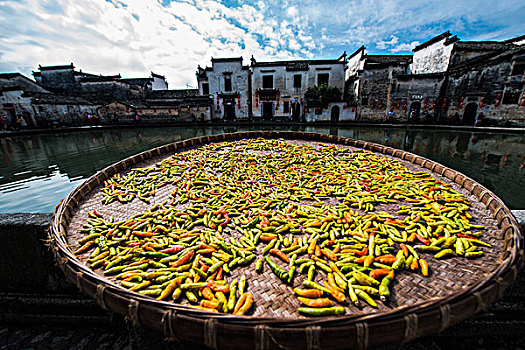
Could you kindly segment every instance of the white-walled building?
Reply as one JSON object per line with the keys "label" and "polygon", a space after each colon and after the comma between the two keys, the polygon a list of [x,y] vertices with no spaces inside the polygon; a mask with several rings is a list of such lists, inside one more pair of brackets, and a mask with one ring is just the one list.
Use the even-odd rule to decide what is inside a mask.
{"label": "white-walled building", "polygon": [[250,74],[249,67],[242,64],[243,60],[241,56],[233,58],[211,58],[212,66],[204,69],[199,66],[196,73],[198,82],[199,95],[209,96],[213,100],[212,107],[212,119],[231,120],[250,118]]}
{"label": "white-walled building", "polygon": [[[252,114],[254,119],[265,119],[270,120],[276,118],[300,121],[310,112],[305,100],[305,94],[308,89],[315,85],[327,84],[339,88],[343,93],[345,84],[346,52],[337,59],[303,60],[264,62],[258,62],[252,56],[251,67]],[[330,113],[335,120],[346,119],[346,105],[342,102],[333,104],[330,109]],[[320,118],[326,118],[326,108],[323,114],[323,108],[319,108],[314,114]]]}

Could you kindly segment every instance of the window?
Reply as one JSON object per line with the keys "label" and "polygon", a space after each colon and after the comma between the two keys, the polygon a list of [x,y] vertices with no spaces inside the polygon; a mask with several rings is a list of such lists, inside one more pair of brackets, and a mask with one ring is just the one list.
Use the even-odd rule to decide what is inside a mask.
{"label": "window", "polygon": [[525,72],[525,62],[515,62],[513,67],[512,70],[511,75],[523,75]]}
{"label": "window", "polygon": [[208,95],[209,93],[209,83],[202,83],[202,94],[204,95]]}
{"label": "window", "polygon": [[273,89],[273,75],[265,75],[262,77],[263,89]]}
{"label": "window", "polygon": [[302,82],[302,75],[300,74],[295,74],[294,77],[294,82],[293,87],[296,88],[301,88]]}
{"label": "window", "polygon": [[289,113],[290,111],[290,105],[289,101],[284,101],[283,104],[283,113]]}
{"label": "window", "polygon": [[318,77],[317,85],[327,84],[328,86],[329,82],[329,74],[327,73],[320,73],[319,72]]}
{"label": "window", "polygon": [[517,104],[519,103],[520,93],[519,91],[506,90],[504,94],[502,104],[506,105],[511,104]]}
{"label": "window", "polygon": [[502,104],[506,105],[511,104],[519,104],[520,102],[520,97],[521,97],[524,84],[523,82],[519,82],[517,83],[512,83],[506,86],[503,96]]}
{"label": "window", "polygon": [[225,77],[225,91],[232,91],[232,86],[231,77]]}

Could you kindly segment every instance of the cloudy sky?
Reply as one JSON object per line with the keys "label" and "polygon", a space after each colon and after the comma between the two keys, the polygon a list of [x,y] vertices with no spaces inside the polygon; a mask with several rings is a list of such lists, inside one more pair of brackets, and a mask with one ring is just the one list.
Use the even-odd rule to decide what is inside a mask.
{"label": "cloudy sky", "polygon": [[319,58],[336,58],[344,51],[351,53],[364,44],[369,53],[410,53],[413,47],[447,30],[465,40],[502,40],[525,34],[524,18],[525,2],[511,0],[439,0],[435,1],[379,0],[270,0],[262,1],[240,0],[0,0],[0,72],[20,72],[29,76],[40,65],[75,64],[77,69],[96,74],[120,74],[124,77],[146,77],[152,71],[166,76],[171,88],[182,88],[196,85],[195,72],[197,65],[210,65],[210,57],[243,56],[247,64],[252,54],[259,60]]}

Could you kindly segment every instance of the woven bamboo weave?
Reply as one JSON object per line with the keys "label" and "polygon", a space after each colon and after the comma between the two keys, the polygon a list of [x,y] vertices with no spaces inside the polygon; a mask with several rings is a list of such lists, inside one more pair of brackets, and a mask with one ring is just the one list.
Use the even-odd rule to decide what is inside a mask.
{"label": "woven bamboo weave", "polygon": [[[106,168],[91,177],[73,191],[57,206],[50,232],[53,247],[58,263],[68,278],[83,292],[94,297],[103,308],[123,314],[134,323],[163,332],[168,339],[194,341],[212,348],[230,349],[251,348],[263,349],[284,348],[288,349],[351,348],[364,348],[386,344],[396,344],[441,331],[450,325],[472,316],[500,297],[515,278],[524,261],[522,236],[515,219],[503,202],[490,191],[465,175],[435,162],[398,149],[353,139],[322,134],[298,132],[242,132],[201,137],[174,143],[132,156]],[[211,314],[179,304],[158,301],[127,290],[119,286],[114,280],[88,268],[84,256],[76,256],[72,253],[78,246],[79,230],[89,211],[101,207],[100,185],[116,173],[124,173],[134,167],[151,166],[175,153],[209,143],[259,137],[270,139],[282,138],[291,142],[332,143],[355,149],[365,149],[390,158],[399,160],[410,170],[427,172],[434,177],[450,184],[470,201],[473,222],[485,225],[484,240],[492,245],[483,258],[474,260],[454,259],[439,261],[425,255],[432,270],[432,278],[424,278],[418,274],[404,273],[397,275],[391,302],[385,304],[379,303],[379,309],[347,307],[347,315],[338,317],[310,318],[300,316],[296,311],[299,306],[297,299],[293,297],[293,286],[285,285],[267,269],[261,275],[255,272],[253,266],[232,270],[232,278],[245,274],[255,302],[249,317],[218,314]],[[111,203],[103,208],[118,221],[145,210],[167,198],[170,192],[169,185],[158,190],[150,205],[136,200],[129,204]],[[300,286],[303,278],[299,276],[294,283],[295,287]],[[377,210],[393,211],[386,205]]]}

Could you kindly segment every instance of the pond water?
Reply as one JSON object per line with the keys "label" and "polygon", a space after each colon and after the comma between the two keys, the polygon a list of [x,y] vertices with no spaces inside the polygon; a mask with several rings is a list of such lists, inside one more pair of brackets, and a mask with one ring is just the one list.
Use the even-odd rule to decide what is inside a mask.
{"label": "pond water", "polygon": [[376,142],[411,152],[436,161],[466,174],[496,193],[512,209],[525,209],[525,135],[509,133],[492,133],[419,129],[407,129],[372,127],[315,127],[311,126],[281,127],[233,127],[185,126],[176,127],[105,129],[89,129],[85,131],[6,137],[0,137],[0,213],[30,212],[35,213],[52,212],[61,199],[88,177],[107,166],[131,155],[168,143],[201,136],[230,132],[256,130],[295,130],[324,133]]}

